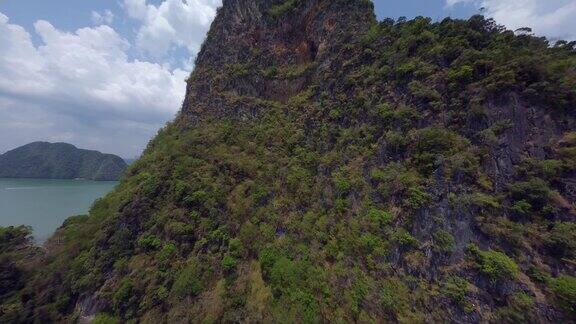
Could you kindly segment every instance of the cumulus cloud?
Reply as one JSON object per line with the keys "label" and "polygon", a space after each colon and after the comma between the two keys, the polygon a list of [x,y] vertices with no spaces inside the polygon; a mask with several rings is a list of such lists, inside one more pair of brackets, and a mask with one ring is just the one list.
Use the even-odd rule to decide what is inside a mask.
{"label": "cumulus cloud", "polygon": [[92,11],[91,14],[91,18],[93,23],[97,25],[105,24],[109,25],[113,23],[115,17],[113,13],[109,10],[105,10],[102,14],[96,11]]}
{"label": "cumulus cloud", "polygon": [[130,17],[141,22],[141,27],[137,30],[136,43],[139,49],[157,58],[165,55],[176,47],[185,47],[192,55],[198,51],[211,22],[215,16],[217,7],[221,5],[221,0],[166,0],[157,5],[149,4],[144,0],[124,0],[123,6]]}
{"label": "cumulus cloud", "polygon": [[471,3],[486,9],[486,15],[493,18],[498,22],[513,30],[524,27],[531,27],[537,35],[545,36],[553,40],[563,39],[570,40],[576,40],[576,0],[446,0],[447,6],[453,6],[462,3]]}
{"label": "cumulus cloud", "polygon": [[106,25],[69,32],[59,30],[47,21],[39,21],[34,24],[34,31],[40,38],[42,44],[35,46],[30,33],[21,26],[10,23],[9,18],[0,12],[0,152],[32,140],[69,140],[78,145],[98,149],[107,150],[127,156],[133,156],[141,150],[147,141],[163,123],[171,119],[179,109],[185,93],[185,79],[190,72],[159,64],[130,59],[128,53],[132,45]]}

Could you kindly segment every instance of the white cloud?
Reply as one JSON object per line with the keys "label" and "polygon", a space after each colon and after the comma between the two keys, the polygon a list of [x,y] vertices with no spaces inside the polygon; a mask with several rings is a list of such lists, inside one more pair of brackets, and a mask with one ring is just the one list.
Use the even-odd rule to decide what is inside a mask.
{"label": "white cloud", "polygon": [[148,10],[146,3],[146,0],[124,0],[124,7],[130,17],[141,20],[145,20]]}
{"label": "white cloud", "polygon": [[193,55],[198,51],[211,22],[216,14],[216,8],[221,5],[221,0],[165,0],[157,6],[146,3],[146,0],[124,0],[124,7],[129,16],[140,21],[142,25],[137,32],[136,44],[139,49],[155,57],[162,57],[175,47],[184,47]]}
{"label": "white cloud", "polygon": [[[138,23],[133,43],[118,34],[112,26],[117,19],[111,10],[91,11],[91,20],[94,27],[82,28],[72,32],[59,30],[48,21],[38,20],[31,31],[21,26],[10,22],[7,16],[0,12],[0,152],[36,140],[63,140],[84,147],[130,156],[138,155],[147,142],[166,121],[171,120],[180,107],[185,94],[185,80],[193,66],[193,59],[199,48],[222,0],[163,0],[154,2],[143,0],[122,0],[122,5],[127,15]],[[135,53],[144,54],[138,59],[132,58]],[[188,53],[184,58],[182,52]]]}
{"label": "white cloud", "polygon": [[474,0],[446,0],[447,7],[448,6],[452,6],[461,3],[468,3],[476,1]]}
{"label": "white cloud", "polygon": [[96,11],[92,11],[91,14],[91,18],[93,23],[97,25],[105,24],[110,25],[113,23],[115,17],[113,13],[109,10],[105,10],[102,14]]}
{"label": "white cloud", "polygon": [[8,17],[0,13],[0,151],[33,140],[56,138],[73,140],[76,145],[108,150],[130,156],[135,155],[162,124],[173,117],[180,107],[185,93],[185,79],[189,73],[180,69],[173,69],[159,64],[129,59],[127,52],[132,46],[110,27],[105,25],[89,28],[81,28],[74,32],[65,32],[57,29],[47,21],[39,21],[34,24],[35,33],[41,38],[41,45],[35,47],[29,33],[21,26],[10,23]]}
{"label": "white cloud", "polygon": [[42,73],[44,67],[44,63],[41,57],[32,44],[31,38],[24,28],[17,25],[8,24],[8,17],[0,13],[0,89],[11,88],[12,91],[32,94],[47,91],[51,86]]}
{"label": "white cloud", "polygon": [[570,40],[576,40],[576,0],[446,0],[447,6],[452,6],[461,3],[472,3],[486,9],[486,15],[493,18],[498,22],[513,30],[524,27],[531,27],[537,35],[545,36],[553,40],[563,39]]}

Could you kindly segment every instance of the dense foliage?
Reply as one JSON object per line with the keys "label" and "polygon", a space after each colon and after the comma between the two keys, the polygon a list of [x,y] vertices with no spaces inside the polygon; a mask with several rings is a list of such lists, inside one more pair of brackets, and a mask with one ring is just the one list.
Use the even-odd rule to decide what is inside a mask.
{"label": "dense foliage", "polygon": [[[70,218],[47,244],[48,253],[27,284],[0,307],[0,319],[35,320],[63,320],[95,314],[97,324],[135,320],[152,323],[190,320],[212,322],[444,322],[533,322],[574,320],[575,224],[575,181],[576,139],[574,113],[576,106],[576,56],[573,43],[559,42],[553,45],[544,39],[508,31],[479,15],[467,20],[446,19],[433,24],[428,18],[386,20],[342,37],[328,55],[329,70],[310,62],[276,66],[255,50],[243,52],[240,61],[210,68],[200,64],[191,78],[191,85],[203,78],[213,79],[220,94],[229,86],[238,90],[225,93],[230,109],[246,104],[260,109],[254,118],[237,118],[207,115],[193,121],[184,113],[158,133],[140,160],[132,165],[117,190],[94,204],[89,216]],[[255,97],[243,94],[242,88],[254,81],[306,83],[287,98]],[[277,1],[265,11],[277,26],[279,20],[299,15],[306,1]],[[336,9],[365,10],[367,1],[335,1]],[[217,42],[212,31],[207,43]]]}
{"label": "dense foliage", "polygon": [[[27,267],[27,263],[31,257],[35,256],[37,250],[30,245],[30,239],[31,229],[24,226],[17,227],[0,227],[0,304],[3,305],[0,309],[0,318],[8,320],[13,318],[9,316],[5,318],[4,309],[11,305],[4,305],[4,302],[13,298],[16,292],[24,287],[29,271]],[[9,312],[12,309],[8,308]]]}

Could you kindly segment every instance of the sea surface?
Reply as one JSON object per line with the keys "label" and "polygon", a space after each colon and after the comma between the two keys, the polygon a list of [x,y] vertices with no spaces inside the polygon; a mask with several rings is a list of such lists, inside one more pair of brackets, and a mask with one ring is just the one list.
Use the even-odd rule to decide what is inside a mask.
{"label": "sea surface", "polygon": [[95,200],[104,196],[116,186],[117,182],[101,182],[85,180],[59,180],[37,179],[0,179],[0,226],[32,225],[34,238],[38,243],[42,243],[70,216],[86,214]]}

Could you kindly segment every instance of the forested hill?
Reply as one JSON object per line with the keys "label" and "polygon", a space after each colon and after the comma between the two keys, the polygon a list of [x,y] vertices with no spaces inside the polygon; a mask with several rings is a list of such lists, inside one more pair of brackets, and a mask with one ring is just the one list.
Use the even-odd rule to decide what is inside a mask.
{"label": "forested hill", "polygon": [[79,149],[70,144],[60,143],[34,142],[7,152],[0,156],[0,178],[30,178],[53,179],[75,179],[80,178],[94,180],[118,180],[126,168],[126,164],[120,157],[109,154],[105,154],[95,151]]}
{"label": "forested hill", "polygon": [[451,322],[462,323],[566,323],[576,321],[576,43],[558,42],[510,31],[479,15],[466,20],[445,19],[436,23],[427,18],[376,21],[370,0],[224,0],[190,75],[183,107],[175,121],[160,131],[139,160],[132,165],[116,190],[94,205],[89,215],[70,218],[42,250],[22,255],[26,228],[7,229],[4,236],[18,239],[4,244],[3,278],[16,278],[0,282],[0,322],[76,321],[166,323],[184,322],[313,323]]}

